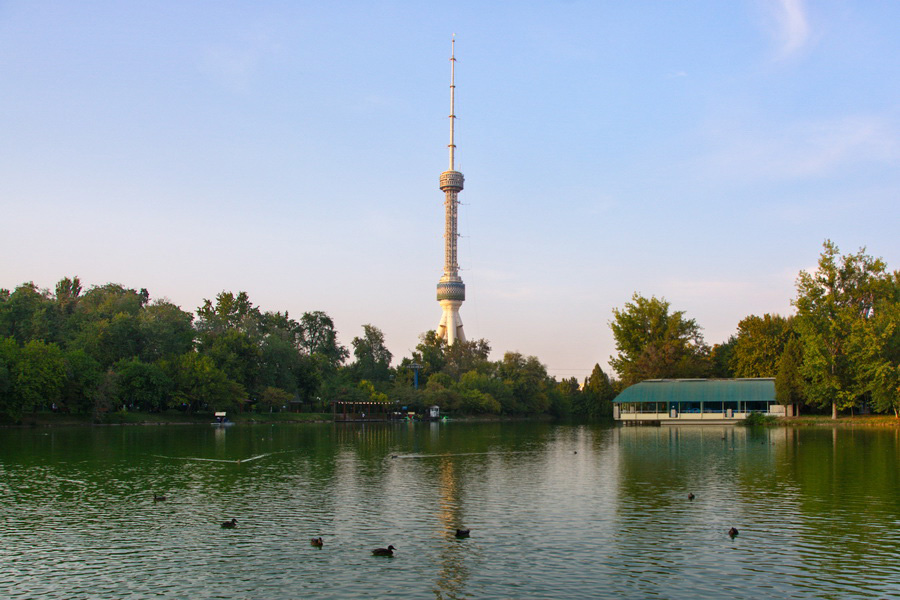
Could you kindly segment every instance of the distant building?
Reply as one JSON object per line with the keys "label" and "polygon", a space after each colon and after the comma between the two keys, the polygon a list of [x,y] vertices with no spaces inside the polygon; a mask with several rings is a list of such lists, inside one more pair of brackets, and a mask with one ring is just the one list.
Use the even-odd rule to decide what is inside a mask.
{"label": "distant building", "polygon": [[774,378],[742,379],[660,379],[646,380],[627,388],[613,400],[613,416],[616,421],[627,423],[670,424],[686,423],[713,424],[733,423],[742,420],[752,413],[785,415],[783,409],[775,400]]}

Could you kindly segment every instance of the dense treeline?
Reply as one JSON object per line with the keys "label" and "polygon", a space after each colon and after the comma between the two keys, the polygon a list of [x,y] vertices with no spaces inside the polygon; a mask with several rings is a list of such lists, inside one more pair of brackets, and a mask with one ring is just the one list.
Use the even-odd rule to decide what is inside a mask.
{"label": "dense treeline", "polygon": [[333,320],[322,311],[306,312],[296,321],[285,312],[264,312],[252,304],[246,293],[221,292],[214,301],[205,299],[194,315],[164,299],[151,301],[149,291],[129,289],[113,283],[84,290],[78,277],[61,279],[52,293],[28,282],[11,291],[0,289],[0,413],[14,420],[39,409],[92,414],[97,419],[114,410],[159,411],[176,408],[187,412],[222,410],[280,411],[284,410],[329,411],[331,400],[375,400],[419,410],[434,404],[449,412],[518,415],[546,414],[603,417],[611,413],[612,385],[598,365],[582,387],[575,379],[557,383],[536,358],[508,352],[501,361],[489,361],[490,346],[483,340],[448,347],[433,331],[423,334],[415,352],[394,369],[380,329],[364,324],[362,335],[352,339],[352,353],[339,343]]}
{"label": "dense treeline", "polygon": [[610,363],[625,385],[652,378],[733,377],[775,377],[777,401],[786,405],[805,405],[815,410],[830,410],[834,418],[840,410],[870,409],[879,412],[892,412],[900,419],[900,271],[889,272],[883,260],[867,255],[864,249],[842,257],[833,242],[826,241],[815,272],[800,272],[796,284],[795,315],[785,317],[778,315],[748,316],[738,323],[737,333],[724,343],[710,347],[703,340],[700,326],[681,311],[671,312],[669,303],[656,297],[646,298],[636,293],[623,309],[616,309],[611,324],[618,352]]}
{"label": "dense treeline", "polygon": [[751,315],[741,320],[729,341],[709,347],[704,340],[698,323],[660,298],[636,295],[621,309],[614,309],[610,324],[618,353],[610,362],[619,379],[613,380],[597,365],[583,383],[574,378],[555,381],[536,357],[508,351],[500,361],[490,361],[490,344],[484,339],[448,345],[431,330],[423,334],[413,353],[394,366],[380,329],[367,323],[348,348],[340,344],[332,319],[322,311],[306,312],[296,321],[285,312],[262,312],[245,293],[222,292],[190,314],[165,299],[151,300],[149,292],[110,284],[83,290],[78,277],[62,279],[51,293],[28,282],[11,291],[0,289],[0,414],[15,420],[37,409],[92,414],[98,419],[112,410],[160,411],[177,408],[189,413],[214,410],[329,411],[332,400],[371,400],[419,411],[434,404],[453,414],[549,415],[608,419],[613,398],[622,387],[650,378],[733,377],[774,377],[779,402],[833,412],[863,408],[900,415],[900,272],[889,272],[883,261],[860,252],[841,257],[836,246],[827,240],[816,271],[798,276],[795,316]]}

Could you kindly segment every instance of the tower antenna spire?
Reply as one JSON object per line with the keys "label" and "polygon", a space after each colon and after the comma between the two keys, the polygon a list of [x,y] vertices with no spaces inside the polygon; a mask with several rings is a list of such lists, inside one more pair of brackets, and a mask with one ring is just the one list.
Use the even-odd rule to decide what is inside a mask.
{"label": "tower antenna spire", "polygon": [[455,34],[454,33],[451,42],[451,55],[450,59],[451,69],[450,98],[450,131],[449,156],[449,171],[455,171],[455,120],[456,118],[455,111]]}

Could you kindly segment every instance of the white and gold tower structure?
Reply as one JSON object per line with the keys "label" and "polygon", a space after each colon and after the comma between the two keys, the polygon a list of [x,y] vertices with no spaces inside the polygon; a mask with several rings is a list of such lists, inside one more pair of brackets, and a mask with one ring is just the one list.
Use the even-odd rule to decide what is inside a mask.
{"label": "white and gold tower structure", "polygon": [[445,228],[444,239],[445,253],[443,274],[437,285],[437,298],[443,311],[437,333],[440,338],[446,339],[449,346],[458,341],[465,342],[463,324],[458,311],[465,298],[465,286],[459,274],[459,268],[457,260],[457,247],[458,235],[457,231],[458,193],[463,190],[464,182],[463,174],[455,169],[455,144],[454,140],[455,124],[455,38],[451,43],[450,123],[449,169],[440,174],[440,188],[445,194]]}

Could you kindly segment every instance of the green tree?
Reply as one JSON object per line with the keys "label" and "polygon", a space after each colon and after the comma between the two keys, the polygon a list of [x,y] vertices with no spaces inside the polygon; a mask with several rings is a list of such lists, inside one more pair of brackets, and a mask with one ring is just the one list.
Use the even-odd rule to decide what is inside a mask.
{"label": "green tree", "polygon": [[710,376],[716,378],[722,378],[724,379],[736,377],[732,366],[731,366],[737,342],[737,337],[732,334],[727,341],[721,344],[716,344],[711,348],[709,357],[710,363]]}
{"label": "green tree", "polygon": [[93,395],[93,420],[96,422],[102,422],[105,414],[113,410],[118,402],[118,386],[117,384],[118,376],[111,368],[102,374]]}
{"label": "green tree", "polygon": [[597,363],[595,365],[590,376],[586,378],[582,390],[582,399],[579,411],[582,415],[591,419],[607,419],[612,417],[612,400],[617,396],[609,377]]}
{"label": "green tree", "polygon": [[253,333],[258,328],[261,317],[259,309],[252,304],[247,293],[242,291],[236,295],[231,292],[222,292],[217,295],[215,303],[208,299],[204,299],[203,303],[197,310],[197,319],[196,326],[201,338],[217,336],[229,330],[239,330],[249,334]]}
{"label": "green tree", "polygon": [[260,395],[259,402],[259,406],[270,413],[280,411],[283,407],[288,406],[295,396],[283,389],[269,386],[265,388]]}
{"label": "green tree", "polygon": [[76,276],[72,278],[66,277],[56,283],[54,300],[57,320],[56,330],[57,334],[54,341],[67,345],[74,335],[77,322],[75,316],[82,293],[82,285],[80,279]]}
{"label": "green tree", "polygon": [[451,345],[444,344],[440,346],[444,353],[444,365],[442,371],[447,373],[457,381],[465,373],[474,370],[487,373],[492,367],[488,359],[491,349],[489,342],[483,339],[466,341],[459,341]]}
{"label": "green tree", "polygon": [[231,380],[240,384],[254,399],[260,391],[257,386],[260,374],[261,347],[248,333],[237,328],[231,328],[211,338],[207,337],[200,353],[212,360],[216,367],[222,371]]}
{"label": "green tree", "polygon": [[0,337],[0,413],[4,414],[14,420],[18,420],[22,414],[23,406],[15,388],[20,359],[20,348],[13,337]]}
{"label": "green tree", "polygon": [[355,337],[352,342],[353,350],[356,360],[352,366],[353,372],[357,380],[366,380],[374,382],[383,382],[389,379],[392,354],[385,346],[383,333],[375,326],[368,324],[363,326],[364,333],[362,337]]}
{"label": "green tree", "polygon": [[791,405],[799,407],[805,400],[805,383],[802,376],[802,347],[800,341],[795,338],[789,338],[779,359],[775,381],[775,395],[778,403],[786,406]]}
{"label": "green tree", "polygon": [[[445,354],[448,347],[446,339],[438,336],[436,330],[430,330],[420,335],[420,341],[413,353],[412,362],[421,365],[419,377],[421,386],[425,386],[432,375],[443,372],[446,364]],[[404,367],[409,365],[403,364]]]}
{"label": "green tree", "polygon": [[[95,286],[79,297],[73,312],[67,319],[65,329],[71,337],[67,342],[67,349],[82,349],[100,363],[102,369],[107,369],[120,360],[139,356],[144,346],[144,340],[139,321],[140,313],[149,300],[149,294],[146,289],[136,290],[126,288],[119,284],[110,283],[103,286]],[[62,287],[66,286],[64,279]]]}
{"label": "green tree", "polygon": [[51,404],[59,401],[66,378],[66,368],[62,352],[56,344],[48,344],[38,340],[32,340],[25,344],[21,351],[15,383],[15,392],[21,402],[20,407],[22,411],[27,412],[35,410],[42,407],[49,408]]}
{"label": "green tree", "polygon": [[325,313],[321,311],[305,312],[300,319],[300,337],[299,348],[309,356],[315,357],[321,366],[325,375],[330,376],[338,369],[349,356],[348,350],[337,342],[337,333],[332,319]]}
{"label": "green tree", "polygon": [[458,385],[461,395],[459,402],[462,411],[471,414],[478,414],[482,413],[495,414],[499,413],[502,408],[501,399],[508,401],[510,390],[496,377],[474,370],[463,374]]}
{"label": "green tree", "polygon": [[875,409],[881,412],[893,411],[896,417],[900,420],[900,272],[895,272],[879,282],[871,318],[856,320],[853,324],[847,342],[847,347],[853,363],[857,378],[861,381],[864,392],[870,396]]}
{"label": "green tree", "polygon": [[195,333],[193,326],[193,316],[167,300],[157,300],[141,309],[137,321],[138,332],[143,342],[140,355],[141,359],[151,363],[166,357],[178,356],[193,349]]}
{"label": "green tree", "polygon": [[54,325],[56,321],[53,314],[53,304],[48,291],[39,289],[32,281],[19,286],[11,293],[4,289],[0,295],[0,337],[13,337],[20,346],[32,340],[38,340],[50,342],[54,341]]}
{"label": "green tree", "polygon": [[766,314],[761,317],[753,315],[746,317],[739,322],[733,356],[731,362],[734,376],[744,378],[776,377],[778,362],[788,341],[795,335],[792,328],[791,317],[787,318],[776,315]]}
{"label": "green tree", "polygon": [[93,409],[98,388],[103,380],[104,374],[99,363],[81,349],[74,349],[66,352],[64,357],[66,366],[66,381],[63,388],[60,406],[61,410],[76,413],[90,413]]}
{"label": "green tree", "polygon": [[587,413],[583,409],[583,394],[579,383],[577,377],[571,377],[561,380],[556,386],[556,394],[559,400],[562,404],[562,407],[558,407],[553,411],[561,416],[571,414],[575,416],[583,416]]}
{"label": "green tree", "polygon": [[120,361],[115,365],[114,370],[118,377],[117,382],[118,399],[122,404],[138,410],[150,412],[159,412],[167,408],[174,384],[162,368],[156,364],[144,362],[137,358],[133,358]]}
{"label": "green tree", "polygon": [[619,355],[611,358],[610,364],[625,384],[630,385],[646,379],[700,377],[704,376],[709,372],[708,349],[703,340],[700,327],[695,320],[686,318],[683,311],[669,312],[670,305],[665,299],[647,298],[635,293],[632,299],[622,310],[613,309],[614,318],[610,323]]}
{"label": "green tree", "polygon": [[144,346],[138,316],[127,312],[120,312],[108,317],[104,316],[96,320],[83,322],[79,332],[70,345],[74,349],[82,349],[99,363],[104,369],[121,360],[139,356]]}
{"label": "green tree", "polygon": [[851,350],[850,337],[854,330],[865,330],[865,324],[873,315],[878,296],[888,277],[885,264],[881,259],[865,254],[864,248],[853,254],[840,257],[837,245],[826,239],[815,272],[800,271],[797,281],[797,296],[793,303],[797,307],[796,326],[804,348],[803,375],[807,382],[806,395],[809,401],[820,407],[832,406],[832,418],[837,418],[838,410],[853,407],[867,390],[866,382],[859,377],[861,371]]}
{"label": "green tree", "polygon": [[75,312],[81,317],[90,320],[95,320],[105,318],[110,319],[120,313],[137,316],[141,309],[149,300],[149,293],[143,288],[139,291],[125,287],[120,284],[109,283],[102,286],[93,286],[79,298]]}
{"label": "green tree", "polygon": [[189,352],[163,364],[174,385],[171,406],[184,408],[189,414],[202,410],[226,410],[235,408],[247,396],[243,386],[227,377],[225,373],[217,367],[211,358],[193,352]]}
{"label": "green tree", "polygon": [[[517,352],[506,352],[502,360],[497,366],[498,375],[511,392],[508,396],[500,400],[503,412],[509,414],[539,414],[547,412],[550,406],[550,399],[548,395],[548,389],[552,382],[547,375],[546,368],[535,356],[526,357]],[[507,400],[505,405],[502,400]]]}

